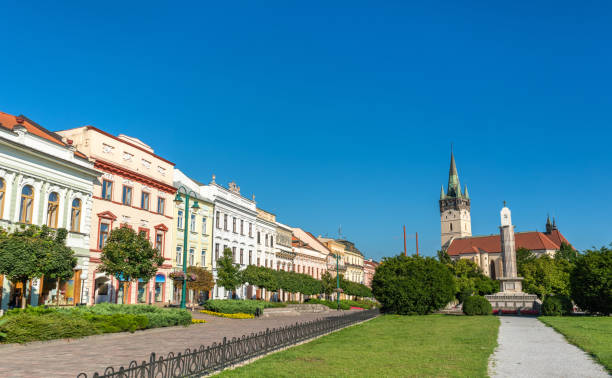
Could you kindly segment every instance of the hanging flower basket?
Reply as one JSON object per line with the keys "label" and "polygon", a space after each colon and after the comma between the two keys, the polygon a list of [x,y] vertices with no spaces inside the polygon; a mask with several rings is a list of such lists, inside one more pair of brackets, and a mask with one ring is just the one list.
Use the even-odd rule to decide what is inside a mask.
{"label": "hanging flower basket", "polygon": [[[185,273],[182,271],[174,271],[169,274],[170,278],[176,281],[184,281],[185,279]],[[186,281],[190,282],[191,281],[195,281],[198,277],[194,274],[189,274],[189,272],[186,276]]]}

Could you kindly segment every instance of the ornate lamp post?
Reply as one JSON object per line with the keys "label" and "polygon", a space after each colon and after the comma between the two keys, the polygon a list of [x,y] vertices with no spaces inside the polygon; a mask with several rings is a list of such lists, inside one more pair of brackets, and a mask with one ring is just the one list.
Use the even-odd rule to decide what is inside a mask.
{"label": "ornate lamp post", "polygon": [[181,195],[181,189],[184,193],[185,197],[184,235],[183,242],[183,259],[182,263],[183,279],[180,308],[185,309],[187,273],[186,271],[187,265],[188,231],[190,218],[189,203],[192,194],[194,198],[194,203],[191,208],[197,211],[199,209],[199,205],[197,199],[197,194],[193,191],[188,189],[181,185],[177,190],[174,202],[178,205],[183,202]]}
{"label": "ornate lamp post", "polygon": [[340,295],[339,276],[339,255],[340,254],[336,253],[336,260],[337,280],[337,309],[339,312],[340,308]]}

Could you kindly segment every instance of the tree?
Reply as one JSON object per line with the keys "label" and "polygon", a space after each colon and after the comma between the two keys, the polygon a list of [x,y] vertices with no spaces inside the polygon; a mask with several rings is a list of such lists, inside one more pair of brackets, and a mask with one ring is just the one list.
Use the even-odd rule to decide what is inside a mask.
{"label": "tree", "polygon": [[373,277],[372,288],[374,296],[382,305],[382,310],[387,312],[401,314],[426,314],[441,309],[453,299],[455,292],[455,285],[452,273],[449,268],[434,258],[399,255],[391,258],[384,258]]}
{"label": "tree", "polygon": [[609,248],[604,246],[597,250],[588,250],[577,258],[575,262],[575,266],[570,275],[570,285],[572,298],[579,307],[592,313],[601,313],[609,316],[612,312],[612,243]]}
{"label": "tree", "polygon": [[454,275],[456,290],[456,298],[461,302],[463,302],[465,298],[471,296],[472,294],[481,295],[491,294],[497,291],[500,288],[498,282],[484,275],[478,265],[472,261],[467,259],[460,259],[447,265],[453,274]]}
{"label": "tree", "polygon": [[560,248],[555,254],[555,259],[560,259],[569,261],[570,263],[574,263],[578,257],[579,256],[578,251],[577,251],[570,245],[564,242],[562,242]]}
{"label": "tree", "polygon": [[[207,292],[213,289],[214,285],[214,277],[210,271],[203,267],[192,266],[188,266],[186,270],[187,270],[187,275],[196,278],[193,280],[188,280],[186,288],[194,292],[194,297],[197,292],[205,291]],[[181,280],[175,280],[175,286],[180,289],[183,283]]]}
{"label": "tree", "polygon": [[239,265],[234,263],[232,250],[229,248],[225,248],[223,252],[223,256],[217,261],[217,285],[225,288],[225,289],[234,293],[237,287],[243,283],[239,267]]}
{"label": "tree", "polygon": [[523,283],[523,290],[528,293],[537,294],[539,298],[544,299],[545,296],[552,295],[569,295],[570,291],[570,273],[572,269],[572,265],[569,261],[562,259],[554,259],[546,255],[537,258],[531,257],[523,262],[520,268],[519,275],[524,278]]}
{"label": "tree", "polygon": [[159,267],[163,264],[164,260],[159,251],[152,247],[148,239],[144,236],[127,227],[122,227],[112,230],[100,256],[101,263],[98,267],[99,272],[100,271],[116,277],[124,282],[124,303],[126,302],[127,296],[127,287],[128,283],[139,279],[146,282],[150,280],[156,273]]}
{"label": "tree", "polygon": [[536,258],[535,254],[532,253],[529,249],[522,247],[521,247],[516,250],[516,254],[517,268],[518,275],[522,277],[523,267],[524,265],[529,263],[535,260]]}
{"label": "tree", "polygon": [[453,261],[452,260],[446,250],[442,249],[444,250],[438,250],[437,252],[437,256],[439,261],[444,264],[449,264]]}
{"label": "tree", "polygon": [[329,271],[325,271],[321,277],[322,285],[321,283],[322,292],[328,297],[333,293],[336,288],[336,281],[335,277],[333,277]]}
{"label": "tree", "polygon": [[47,227],[30,226],[26,228],[21,228],[9,233],[4,230],[0,230],[0,274],[4,274],[13,284],[22,283],[21,307],[25,309],[27,300],[26,291],[29,281],[44,275],[60,280],[72,277],[76,261],[73,250],[65,246],[67,232],[64,228],[54,231]]}

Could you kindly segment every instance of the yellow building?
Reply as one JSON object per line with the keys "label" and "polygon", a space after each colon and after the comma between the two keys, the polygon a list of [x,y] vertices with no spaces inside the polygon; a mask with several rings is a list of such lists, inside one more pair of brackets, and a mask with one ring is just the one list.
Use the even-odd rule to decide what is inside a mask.
{"label": "yellow building", "polygon": [[336,256],[339,256],[338,270],[341,275],[346,275],[347,268],[345,263],[346,261],[345,246],[337,241],[330,238],[326,238],[319,236],[317,239],[329,249],[331,253],[329,255],[327,259],[327,269],[331,274],[334,278],[336,275]]}
{"label": "yellow building", "polygon": [[[175,271],[182,271],[183,266],[184,246],[184,238],[185,226],[187,226],[188,232],[186,261],[188,266],[193,266],[204,267],[212,272],[212,238],[213,226],[212,228],[214,206],[212,202],[206,195],[206,191],[200,184],[184,175],[180,170],[174,169],[174,185],[176,188],[183,187],[192,192],[188,212],[185,208],[185,197],[184,190],[179,190],[182,202],[174,207],[174,211],[172,233],[172,246],[173,253],[172,264]],[[173,299],[176,303],[180,301],[180,292],[173,287]],[[197,197],[198,209],[193,209],[192,207],[196,199],[193,197]],[[188,301],[196,298],[187,298]]]}
{"label": "yellow building", "polygon": [[339,239],[335,241],[345,246],[344,250],[346,269],[345,279],[354,282],[364,284],[364,257],[362,253],[355,247],[354,243],[343,239]]}

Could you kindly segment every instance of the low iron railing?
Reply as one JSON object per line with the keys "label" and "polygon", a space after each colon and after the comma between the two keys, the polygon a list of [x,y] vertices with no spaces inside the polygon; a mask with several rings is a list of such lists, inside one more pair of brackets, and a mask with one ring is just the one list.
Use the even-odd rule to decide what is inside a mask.
{"label": "low iron railing", "polygon": [[[307,322],[297,323],[293,325],[260,332],[228,340],[224,338],[222,342],[213,344],[206,347],[202,345],[197,349],[187,349],[182,353],[170,353],[165,357],[157,358],[155,353],[151,354],[148,362],[131,361],[128,366],[119,368],[107,367],[102,374],[97,372],[93,374],[92,378],[148,378],[197,377],[212,373],[268,353],[345,327],[377,316],[380,312],[375,309],[356,312],[345,315],[332,316]],[[88,378],[87,373],[80,373],[76,378]]]}

